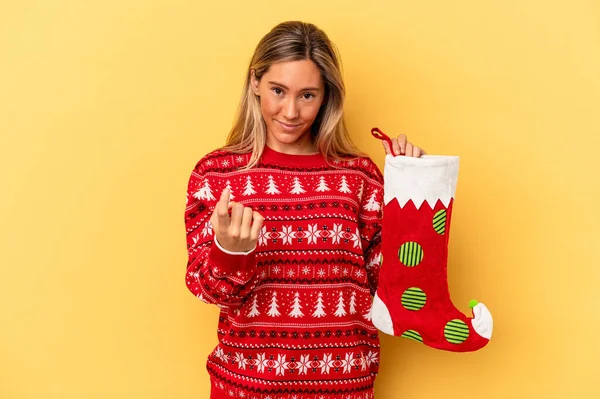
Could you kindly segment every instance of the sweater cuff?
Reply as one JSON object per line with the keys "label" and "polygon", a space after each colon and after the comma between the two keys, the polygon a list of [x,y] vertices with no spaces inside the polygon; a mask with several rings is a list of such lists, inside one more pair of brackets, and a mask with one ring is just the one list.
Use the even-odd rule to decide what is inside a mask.
{"label": "sweater cuff", "polygon": [[214,243],[218,246],[221,251],[231,255],[247,255],[249,254],[256,249],[256,246],[252,249],[246,252],[236,252],[225,250],[219,243],[216,237],[213,238]]}
{"label": "sweater cuff", "polygon": [[233,252],[223,249],[215,237],[213,241],[215,245],[211,246],[208,256],[209,261],[212,266],[219,269],[218,274],[233,274],[239,272],[246,273],[253,272],[256,265],[256,254],[255,252],[256,246],[251,250],[247,252]]}

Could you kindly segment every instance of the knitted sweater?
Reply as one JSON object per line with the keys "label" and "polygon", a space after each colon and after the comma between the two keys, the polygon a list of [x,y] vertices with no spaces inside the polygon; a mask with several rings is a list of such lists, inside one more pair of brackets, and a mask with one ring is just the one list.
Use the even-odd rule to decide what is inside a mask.
{"label": "knitted sweater", "polygon": [[[373,397],[373,383],[379,368],[379,336],[370,319],[372,296],[377,288],[380,263],[383,174],[370,158],[345,159],[328,165],[321,155],[291,155],[278,152],[266,146],[258,165],[250,170],[238,171],[239,167],[247,164],[251,154],[236,154],[220,149],[207,154],[196,165],[189,180],[185,216],[188,257],[186,284],[189,290],[202,301],[219,306],[218,344],[208,358],[207,367],[211,381],[211,398],[282,399],[369,399]],[[221,193],[227,186],[231,189],[231,200],[253,208],[265,218],[255,249],[245,253],[226,252],[216,240],[209,220]]]}

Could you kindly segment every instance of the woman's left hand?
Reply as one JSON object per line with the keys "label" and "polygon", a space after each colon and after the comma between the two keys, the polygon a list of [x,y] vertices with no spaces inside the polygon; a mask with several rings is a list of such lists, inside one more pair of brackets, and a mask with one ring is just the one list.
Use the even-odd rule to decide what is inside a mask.
{"label": "woman's left hand", "polygon": [[[403,155],[411,157],[419,157],[426,154],[425,150],[407,141],[407,137],[405,134],[401,134],[396,138],[391,138],[392,143],[394,152],[397,155]],[[392,153],[387,142],[383,139],[382,141],[386,154],[390,154]]]}

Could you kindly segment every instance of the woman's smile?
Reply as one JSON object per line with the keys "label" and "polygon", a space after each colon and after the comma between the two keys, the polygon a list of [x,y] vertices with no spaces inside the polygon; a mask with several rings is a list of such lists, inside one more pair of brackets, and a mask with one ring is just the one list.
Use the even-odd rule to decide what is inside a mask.
{"label": "woman's smile", "polygon": [[282,128],[286,131],[290,132],[295,130],[301,125],[299,124],[289,124],[282,122],[278,120],[274,120],[279,123]]}

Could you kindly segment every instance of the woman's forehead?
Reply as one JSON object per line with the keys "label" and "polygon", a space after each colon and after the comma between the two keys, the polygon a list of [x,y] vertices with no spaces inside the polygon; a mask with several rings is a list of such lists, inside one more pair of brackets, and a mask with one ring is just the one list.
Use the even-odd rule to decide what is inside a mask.
{"label": "woman's forehead", "polygon": [[310,60],[299,60],[297,61],[285,61],[272,64],[268,70],[263,76],[263,80],[281,85],[291,90],[318,89],[322,88],[323,84],[321,74],[318,68],[314,62]]}

